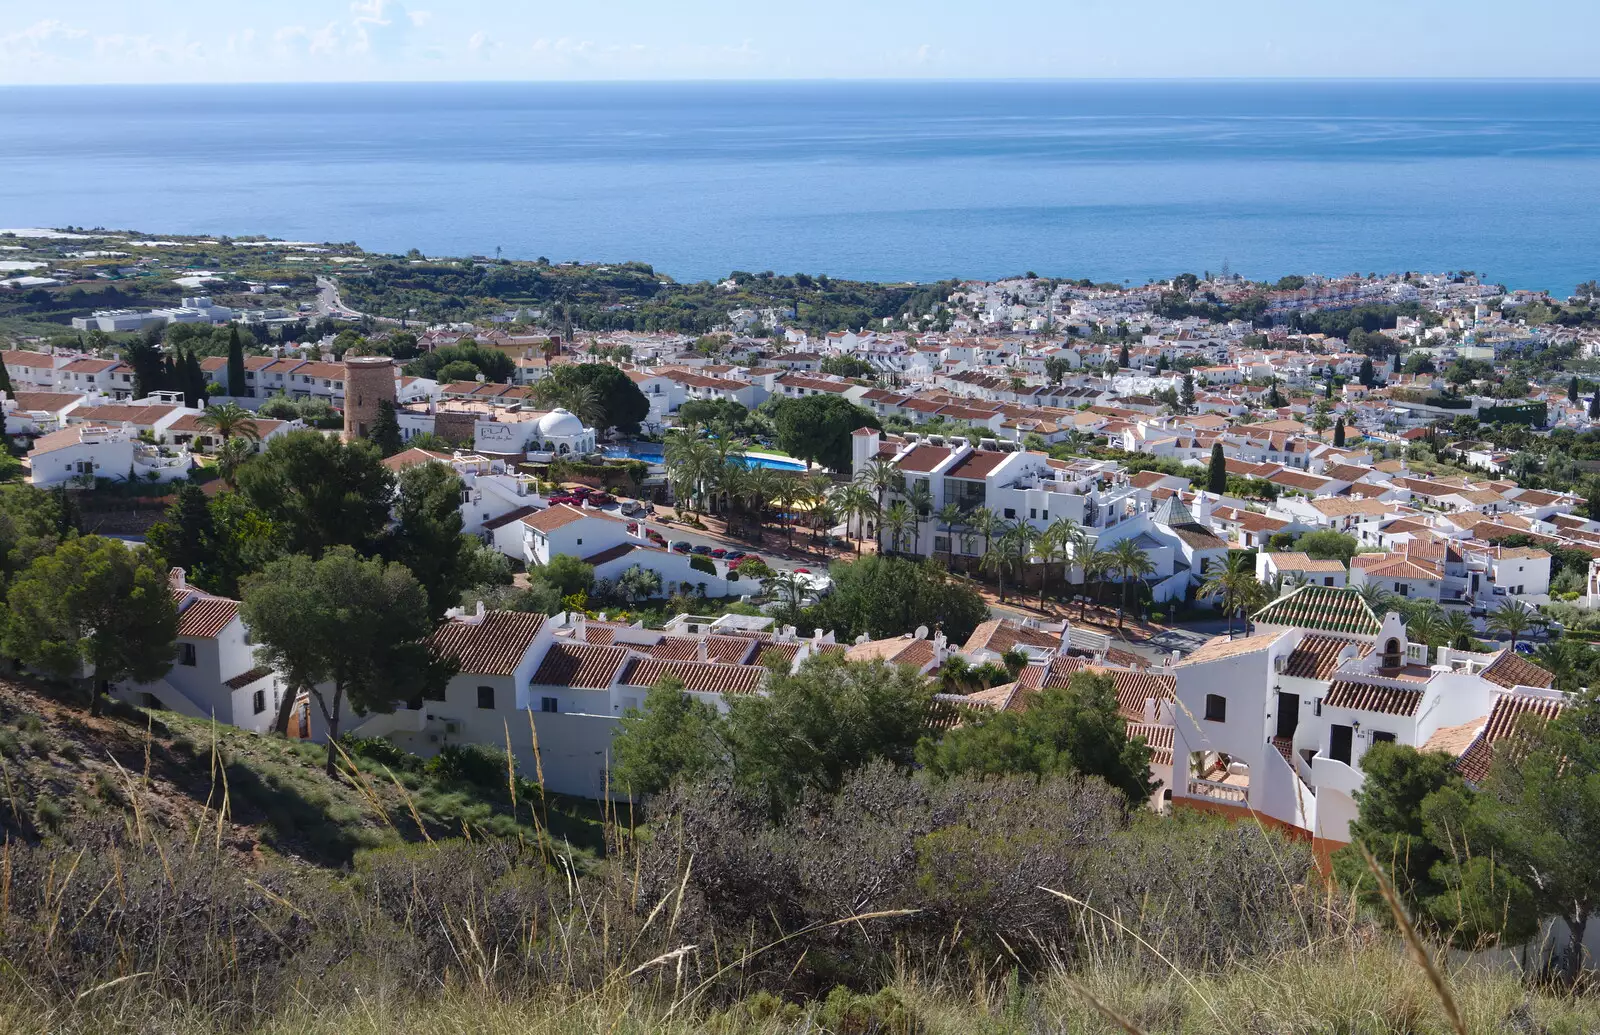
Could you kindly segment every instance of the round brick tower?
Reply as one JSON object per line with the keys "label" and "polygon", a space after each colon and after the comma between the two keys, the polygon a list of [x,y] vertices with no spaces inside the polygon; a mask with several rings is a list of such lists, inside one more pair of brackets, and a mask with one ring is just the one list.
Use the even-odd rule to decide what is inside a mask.
{"label": "round brick tower", "polygon": [[391,403],[396,402],[395,373],[392,359],[384,356],[347,358],[344,363],[345,404],[343,437],[347,442],[368,437],[378,415],[381,403],[386,400]]}

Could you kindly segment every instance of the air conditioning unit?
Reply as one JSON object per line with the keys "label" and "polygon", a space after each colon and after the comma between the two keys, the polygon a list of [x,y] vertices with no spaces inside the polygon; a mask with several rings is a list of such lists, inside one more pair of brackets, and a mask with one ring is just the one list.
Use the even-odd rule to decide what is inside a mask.
{"label": "air conditioning unit", "polygon": [[428,739],[429,743],[435,744],[439,743],[440,738],[438,734],[429,734]]}
{"label": "air conditioning unit", "polygon": [[454,735],[459,732],[459,724],[455,722],[447,722],[445,725],[445,734]]}

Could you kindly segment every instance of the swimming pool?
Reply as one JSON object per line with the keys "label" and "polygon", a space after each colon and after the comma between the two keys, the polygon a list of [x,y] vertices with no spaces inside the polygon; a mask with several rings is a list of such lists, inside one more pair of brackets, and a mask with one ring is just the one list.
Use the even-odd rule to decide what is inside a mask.
{"label": "swimming pool", "polygon": [[[805,463],[799,460],[762,453],[750,453],[741,459],[746,466],[769,468],[782,471],[802,473],[807,470]],[[663,463],[664,458],[662,453],[625,449],[617,447],[608,447],[602,451],[606,457],[620,459],[635,459],[658,465]]]}

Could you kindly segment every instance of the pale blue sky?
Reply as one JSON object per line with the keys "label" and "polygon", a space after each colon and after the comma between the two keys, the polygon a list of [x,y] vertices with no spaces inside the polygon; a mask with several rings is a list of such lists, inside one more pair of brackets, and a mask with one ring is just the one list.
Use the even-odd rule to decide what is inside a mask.
{"label": "pale blue sky", "polygon": [[948,0],[792,0],[782,3],[721,0],[74,0],[0,0],[0,83],[211,82],[241,81],[855,78],[1426,77],[1600,77],[1593,41],[1600,30],[1600,3],[1588,0],[1351,0],[1314,4],[1289,0],[1027,0],[967,2]]}

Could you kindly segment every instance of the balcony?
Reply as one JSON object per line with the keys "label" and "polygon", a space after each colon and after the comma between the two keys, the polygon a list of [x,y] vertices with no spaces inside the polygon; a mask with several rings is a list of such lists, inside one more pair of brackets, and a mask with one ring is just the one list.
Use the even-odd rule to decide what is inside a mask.
{"label": "balcony", "polygon": [[1242,786],[1231,783],[1204,779],[1190,778],[1188,785],[1188,794],[1193,797],[1200,797],[1235,805],[1244,806],[1248,801],[1248,783]]}

